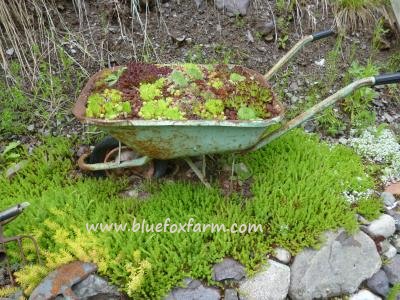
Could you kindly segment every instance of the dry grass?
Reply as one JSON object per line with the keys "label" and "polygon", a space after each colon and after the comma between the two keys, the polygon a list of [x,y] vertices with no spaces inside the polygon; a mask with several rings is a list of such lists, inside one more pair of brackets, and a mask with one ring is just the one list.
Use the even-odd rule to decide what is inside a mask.
{"label": "dry grass", "polygon": [[[111,64],[111,55],[107,41],[96,37],[94,33],[94,25],[88,14],[89,6],[95,4],[86,0],[71,0],[79,23],[79,30],[72,30],[65,21],[63,15],[58,9],[56,0],[29,0],[25,1],[15,0],[0,1],[0,60],[1,66],[8,78],[12,79],[10,75],[10,61],[6,53],[6,49],[14,49],[13,57],[17,59],[21,67],[21,73],[31,86],[35,85],[39,71],[40,61],[47,60],[53,64],[55,69],[60,66],[58,52],[59,48],[72,47],[84,54],[79,58],[80,64],[66,51],[66,55],[74,61],[76,65],[84,70],[85,65],[96,65],[100,67]],[[143,39],[141,53],[145,53],[149,56],[157,58],[157,54],[147,33],[149,10],[149,6],[140,7],[139,0],[114,0],[110,1],[103,1],[104,11],[108,18],[102,26],[106,36],[107,28],[113,18],[117,20],[121,39],[129,42],[132,46],[133,58],[138,59],[138,51],[133,38],[137,33],[138,23]],[[166,26],[164,21],[160,15],[160,24]],[[160,0],[156,0],[156,5],[160,6]]]}
{"label": "dry grass", "polygon": [[336,0],[333,5],[333,9],[334,13],[336,26],[341,29],[346,30],[355,30],[365,28],[371,28],[376,22],[377,18],[382,17],[388,18],[384,0]]}
{"label": "dry grass", "polygon": [[[10,75],[9,69],[10,65],[6,55],[6,49],[14,49],[14,54],[20,65],[22,74],[31,86],[35,84],[41,61],[46,60],[51,61],[55,68],[60,64],[58,53],[62,37],[71,33],[58,10],[54,9],[56,6],[53,0],[30,0],[26,1],[12,0],[0,2],[0,51],[1,65],[6,75]],[[72,57],[69,58],[76,62]]]}

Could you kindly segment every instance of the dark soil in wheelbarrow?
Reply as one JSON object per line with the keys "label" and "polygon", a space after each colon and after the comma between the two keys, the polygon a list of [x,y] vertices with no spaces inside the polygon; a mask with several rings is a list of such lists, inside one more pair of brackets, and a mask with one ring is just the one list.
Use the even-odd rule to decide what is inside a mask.
{"label": "dark soil in wheelbarrow", "polygon": [[274,117],[281,113],[281,107],[277,102],[272,91],[261,75],[244,67],[225,65],[198,65],[189,63],[176,65],[159,65],[131,62],[127,66],[104,70],[94,76],[89,82],[91,93],[87,98],[86,116],[91,118],[112,119],[178,120],[249,120],[266,119]]}

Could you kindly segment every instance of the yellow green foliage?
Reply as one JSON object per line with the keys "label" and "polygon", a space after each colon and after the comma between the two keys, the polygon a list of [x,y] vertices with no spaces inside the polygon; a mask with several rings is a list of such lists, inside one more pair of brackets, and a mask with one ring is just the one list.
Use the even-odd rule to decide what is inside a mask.
{"label": "yellow green foliage", "polygon": [[0,299],[9,297],[10,296],[18,291],[18,288],[16,287],[8,286],[6,287],[1,287],[0,290]]}
{"label": "yellow green foliage", "polygon": [[[24,290],[25,294],[29,295],[46,275],[61,265],[77,260],[96,263],[100,273],[105,274],[108,269],[108,265],[111,258],[106,248],[102,247],[100,242],[96,236],[83,231],[72,224],[65,226],[65,224],[56,222],[52,220],[54,218],[48,218],[43,221],[44,229],[35,232],[35,236],[38,241],[45,240],[53,245],[53,249],[49,250],[45,249],[41,249],[41,256],[44,257],[44,265],[34,264],[28,265],[19,271],[15,273],[16,279]],[[68,215],[60,210],[56,209],[50,209],[53,216],[66,219]],[[23,251],[32,251],[32,247],[27,246]]]}

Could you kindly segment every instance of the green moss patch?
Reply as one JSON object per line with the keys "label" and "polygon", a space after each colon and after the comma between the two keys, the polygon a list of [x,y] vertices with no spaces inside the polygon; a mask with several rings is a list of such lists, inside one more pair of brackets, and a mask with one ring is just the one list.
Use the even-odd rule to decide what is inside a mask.
{"label": "green moss patch", "polygon": [[[211,281],[211,265],[228,255],[244,263],[249,270],[255,270],[275,245],[280,245],[295,253],[305,247],[318,245],[321,233],[326,230],[344,227],[350,231],[355,230],[357,225],[354,211],[342,196],[344,190],[362,191],[373,186],[372,180],[366,176],[360,158],[349,149],[341,146],[334,147],[319,142],[317,138],[297,130],[281,138],[264,149],[241,157],[242,161],[252,170],[254,183],[252,190],[254,198],[244,199],[235,194],[225,198],[217,188],[208,190],[200,184],[179,182],[149,183],[150,198],[145,201],[121,199],[117,193],[127,185],[124,180],[98,180],[74,175],[70,141],[60,138],[47,139],[44,145],[36,149],[27,167],[10,180],[0,177],[0,190],[2,197],[2,209],[17,202],[28,201],[32,204],[21,216],[7,226],[7,233],[34,233],[38,240],[45,260],[45,266],[30,266],[18,273],[19,282],[29,291],[46,274],[58,265],[76,258],[97,262],[100,272],[130,295],[140,299],[160,299],[186,276]],[[196,223],[213,224],[224,224],[228,227],[233,224],[262,224],[264,232],[241,234],[203,232],[199,233],[154,233],[110,232],[87,233],[85,223],[131,223],[135,218],[138,223],[145,220],[147,224],[164,222],[169,217],[172,223],[185,223],[192,217]]]}

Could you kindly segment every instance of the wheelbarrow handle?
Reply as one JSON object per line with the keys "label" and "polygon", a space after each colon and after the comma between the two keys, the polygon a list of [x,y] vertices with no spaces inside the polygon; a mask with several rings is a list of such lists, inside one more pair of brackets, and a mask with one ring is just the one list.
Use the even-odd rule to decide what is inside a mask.
{"label": "wheelbarrow handle", "polygon": [[335,34],[335,31],[331,29],[326,30],[322,31],[312,34],[313,38],[313,41],[316,41],[321,39],[324,38],[332,36]]}
{"label": "wheelbarrow handle", "polygon": [[382,85],[386,84],[399,83],[400,81],[400,71],[396,73],[383,74],[378,76],[375,76],[375,84],[373,85]]}
{"label": "wheelbarrow handle", "polygon": [[329,30],[326,30],[309,35],[306,36],[295,44],[273,67],[264,75],[265,79],[268,80],[282,67],[291,59],[306,45],[311,42],[316,41],[333,35],[336,33],[331,29],[327,29]]}
{"label": "wheelbarrow handle", "polygon": [[400,83],[400,72],[380,75],[375,77],[369,77],[358,80],[354,82],[339,90],[335,93],[304,112],[297,116],[293,119],[287,122],[281,127],[275,131],[271,133],[264,134],[260,139],[257,144],[245,151],[253,151],[258,149],[268,144],[279,137],[296,127],[307,121],[317,114],[321,112],[332,105],[348,96],[356,90],[362,87],[369,86],[381,85],[383,84]]}

